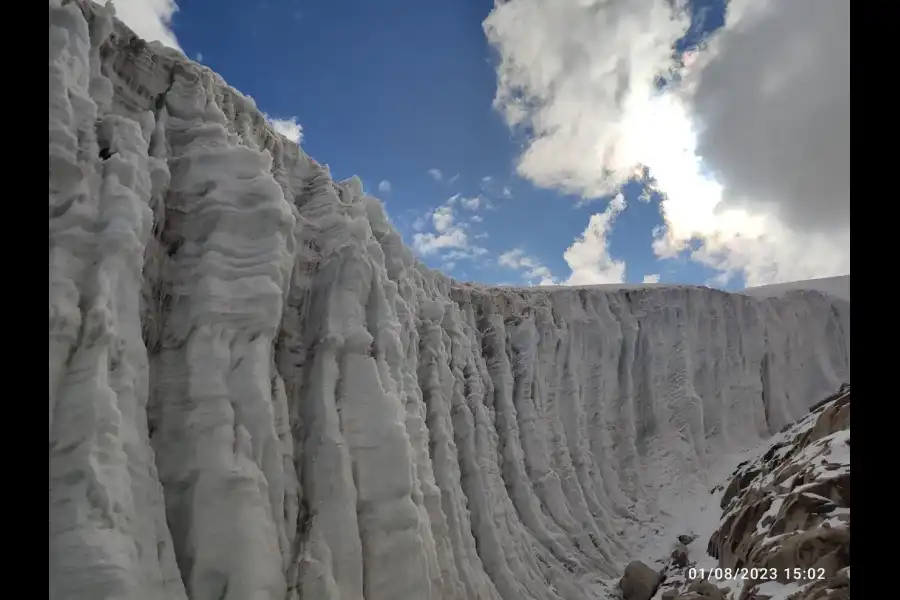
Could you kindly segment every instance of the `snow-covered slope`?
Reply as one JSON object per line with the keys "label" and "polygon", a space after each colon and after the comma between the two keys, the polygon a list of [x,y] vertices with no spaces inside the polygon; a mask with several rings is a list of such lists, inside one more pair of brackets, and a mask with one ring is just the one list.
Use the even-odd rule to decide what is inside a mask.
{"label": "snow-covered slope", "polygon": [[748,288],[740,293],[762,298],[767,297],[783,296],[788,293],[800,291],[817,291],[850,302],[850,275],[823,278]]}
{"label": "snow-covered slope", "polygon": [[809,401],[849,380],[850,303],[813,293],[766,301],[702,288],[594,289],[489,289],[460,284],[418,263],[357,178],[340,183],[269,127],[251,100],[230,88],[215,73],[155,44],[146,45],[95,5],[50,3],[50,596],[55,599],[575,600],[595,597],[594,579],[615,576],[631,550],[633,533],[645,531],[666,496],[697,482],[721,454],[755,444],[806,412]]}
{"label": "snow-covered slope", "polygon": [[[782,591],[793,600],[811,600],[816,598],[849,599],[851,496],[850,458],[850,393],[848,389],[824,401],[807,416],[779,435],[767,452],[757,459],[740,465],[724,493],[721,503],[724,513],[721,524],[709,541],[709,553],[718,558],[720,567],[746,569],[740,600],[755,598],[754,586]],[[787,589],[778,590],[781,583]]]}
{"label": "snow-covered slope", "polygon": [[667,530],[650,537],[655,544],[627,566],[618,585],[623,600],[850,600],[850,385],[843,383],[839,391],[814,404],[806,416],[782,429],[755,448],[723,456],[709,473],[709,479],[720,481],[711,490],[699,489],[676,509],[676,517],[662,525]]}

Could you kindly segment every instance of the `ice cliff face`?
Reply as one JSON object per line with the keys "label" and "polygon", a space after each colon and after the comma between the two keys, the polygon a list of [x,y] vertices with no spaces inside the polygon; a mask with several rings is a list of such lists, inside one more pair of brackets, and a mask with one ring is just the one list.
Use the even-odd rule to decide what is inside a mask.
{"label": "ice cliff face", "polygon": [[327,171],[269,128],[251,100],[227,86],[218,75],[173,51],[145,44],[98,6],[50,2],[50,315],[49,319],[50,593],[54,599],[335,600],[574,600],[592,597],[591,578],[614,575],[628,553],[628,533],[656,514],[668,481],[698,479],[719,454],[757,442],[807,412],[809,402],[849,380],[850,304],[813,292],[768,301],[699,288],[601,289],[497,289],[463,285],[418,264],[357,178],[336,184]]}

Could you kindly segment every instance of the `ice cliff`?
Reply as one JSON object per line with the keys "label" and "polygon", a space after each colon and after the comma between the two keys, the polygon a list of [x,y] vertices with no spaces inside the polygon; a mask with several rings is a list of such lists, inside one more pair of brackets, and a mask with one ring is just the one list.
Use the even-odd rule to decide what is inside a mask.
{"label": "ice cliff", "polygon": [[667,484],[698,479],[720,454],[756,443],[807,412],[810,403],[849,379],[850,304],[812,291],[769,300],[692,287],[515,289],[468,286],[418,264],[358,178],[339,183],[295,145],[274,133],[250,99],[230,88],[216,73],[156,44],[145,44],[98,5],[50,1],[49,277],[50,597],[61,600],[284,600],[571,600],[592,598],[591,579],[615,574],[629,552],[629,534],[659,513]]}

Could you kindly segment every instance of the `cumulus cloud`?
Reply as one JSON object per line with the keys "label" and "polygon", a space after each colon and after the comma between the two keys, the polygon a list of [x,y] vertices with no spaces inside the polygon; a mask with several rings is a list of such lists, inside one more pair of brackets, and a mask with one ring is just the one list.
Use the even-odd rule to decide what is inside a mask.
{"label": "cumulus cloud", "polygon": [[[157,41],[166,46],[182,51],[180,46],[171,28],[173,16],[179,8],[174,0],[114,0],[116,16],[139,36],[147,41]],[[107,4],[112,0],[100,0],[100,4]]]}
{"label": "cumulus cloud", "polygon": [[665,195],[661,208],[666,222],[653,246],[660,257],[684,251],[692,241],[699,241],[689,256],[722,272],[721,282],[740,272],[749,286],[850,273],[849,176],[849,6],[838,0],[800,0],[786,3],[733,4],[726,26],[685,74],[685,86],[679,110],[700,124],[691,154],[703,157],[705,173],[695,163],[691,179],[676,173],[676,163],[654,173]]}
{"label": "cumulus cloud", "polygon": [[477,211],[482,203],[482,198],[479,196],[473,196],[475,197],[462,198],[460,202],[463,207],[468,210],[473,211]]}
{"label": "cumulus cloud", "polygon": [[[849,8],[845,0],[793,0],[789,2],[730,0],[725,28],[714,34],[705,48],[673,61],[673,45],[688,27],[681,0],[559,0],[553,4],[536,0],[513,0],[497,5],[484,24],[488,39],[499,52],[497,106],[512,127],[523,126],[529,140],[517,166],[520,174],[538,185],[555,188],[590,199],[610,195],[630,178],[647,178],[659,194],[664,226],[657,231],[653,250],[662,258],[688,253],[690,258],[720,271],[723,277],[740,274],[749,285],[849,273]],[[676,82],[660,93],[656,85],[660,75]],[[671,77],[676,68],[682,80]]]}
{"label": "cumulus cloud", "polygon": [[544,285],[552,285],[557,284],[550,269],[535,258],[526,254],[524,250],[517,248],[501,254],[498,260],[498,265],[508,268],[521,271],[523,278],[531,284]]}
{"label": "cumulus cloud", "polygon": [[629,142],[628,119],[645,105],[654,88],[655,78],[668,70],[674,42],[682,36],[689,22],[682,11],[671,9],[677,3],[666,0],[607,0],[603,2],[578,0],[514,0],[497,4],[483,25],[489,41],[499,51],[500,61],[497,68],[498,88],[494,103],[511,126],[523,125],[530,134],[528,144],[517,165],[519,174],[540,186],[557,188],[587,197],[601,197],[615,192],[622,181],[632,176],[639,159]]}
{"label": "cumulus cloud", "polygon": [[694,113],[704,125],[698,136],[698,155],[707,156],[723,184],[728,202],[745,202],[773,209],[785,224],[795,229],[832,230],[849,222],[850,4],[840,0],[798,0],[789,2],[768,2],[764,11],[757,7],[721,32],[696,75],[692,95]]}
{"label": "cumulus cloud", "polygon": [[274,130],[296,144],[300,144],[302,137],[302,127],[297,121],[297,117],[283,118],[277,118],[264,113],[264,118],[267,120]]}
{"label": "cumulus cloud", "polygon": [[416,233],[413,237],[413,248],[423,256],[434,254],[443,249],[458,248],[464,248],[468,246],[468,240],[465,232],[458,228],[442,233]]}
{"label": "cumulus cloud", "polygon": [[390,193],[392,188],[391,182],[387,180],[382,180],[378,185],[378,190],[382,193]]}
{"label": "cumulus cloud", "polygon": [[618,194],[608,205],[604,211],[591,216],[588,226],[583,233],[564,253],[564,259],[571,270],[571,274],[565,283],[569,285],[581,285],[623,283],[625,276],[626,266],[624,262],[610,257],[608,235],[616,217],[627,206],[623,194]]}
{"label": "cumulus cloud", "polygon": [[443,181],[443,174],[441,170],[437,168],[432,168],[427,171],[428,175],[432,177],[436,181]]}
{"label": "cumulus cloud", "polygon": [[621,192],[611,200],[604,211],[592,215],[586,229],[565,252],[563,257],[571,272],[568,278],[561,282],[556,279],[549,268],[536,258],[527,254],[522,249],[517,248],[504,253],[498,258],[498,264],[505,267],[522,271],[523,278],[531,284],[544,285],[555,285],[561,283],[568,285],[614,284],[624,282],[626,266],[624,261],[616,260],[610,256],[608,236],[616,218],[628,206]]}
{"label": "cumulus cloud", "polygon": [[642,283],[649,284],[654,284],[659,283],[660,279],[660,274],[648,274],[643,277]]}
{"label": "cumulus cloud", "polygon": [[[416,232],[413,236],[413,248],[422,256],[434,255],[441,253],[444,260],[453,262],[464,259],[469,259],[481,256],[487,253],[486,249],[472,244],[466,231],[466,224],[457,221],[453,205],[459,195],[450,198],[446,202],[429,213],[426,218],[419,218],[413,224],[413,228]],[[425,231],[430,224],[432,231]]]}
{"label": "cumulus cloud", "polygon": [[449,231],[454,225],[454,214],[452,208],[449,206],[441,206],[432,212],[432,220],[435,231],[442,233]]}

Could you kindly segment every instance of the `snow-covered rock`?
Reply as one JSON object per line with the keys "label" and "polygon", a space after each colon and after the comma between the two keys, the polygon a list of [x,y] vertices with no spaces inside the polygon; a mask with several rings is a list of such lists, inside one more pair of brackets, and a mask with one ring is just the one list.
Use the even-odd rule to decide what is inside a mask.
{"label": "snow-covered rock", "polygon": [[831,598],[849,598],[851,489],[850,468],[850,390],[848,386],[843,392],[813,407],[812,413],[786,430],[760,458],[739,466],[722,497],[724,513],[721,525],[709,540],[709,553],[719,559],[720,567],[746,569],[751,576],[745,578],[742,600],[754,596],[754,584],[770,582],[795,585],[798,589],[789,598],[800,600],[827,596]]}
{"label": "snow-covered rock", "polygon": [[640,561],[632,561],[626,567],[623,575],[619,583],[619,588],[622,594],[622,600],[650,600],[653,596],[658,588],[663,578],[662,574],[648,565]]}
{"label": "snow-covered rock", "polygon": [[[850,550],[850,385],[844,383],[839,391],[814,404],[806,416],[786,427],[759,447],[739,454],[751,457],[739,463],[730,476],[711,489],[708,498],[724,510],[707,511],[707,517],[715,515],[715,523],[699,537],[679,535],[669,558],[656,558],[653,563],[664,578],[652,600],[815,600],[821,598],[849,600]],[[688,550],[695,540],[705,545]]]}
{"label": "snow-covered rock", "polygon": [[813,291],[764,300],[697,287],[516,289],[476,287],[454,281],[419,264],[358,178],[342,182],[272,129],[250,99],[227,86],[217,74],[158,44],[146,44],[112,17],[111,7],[50,0],[50,315],[49,320],[50,596],[60,600],[299,600],[578,600],[597,597],[596,577],[615,577],[629,558],[630,535],[663,511],[662,499],[671,485],[705,484],[705,471],[724,453],[754,445],[807,412],[810,401],[850,379],[850,304]]}

